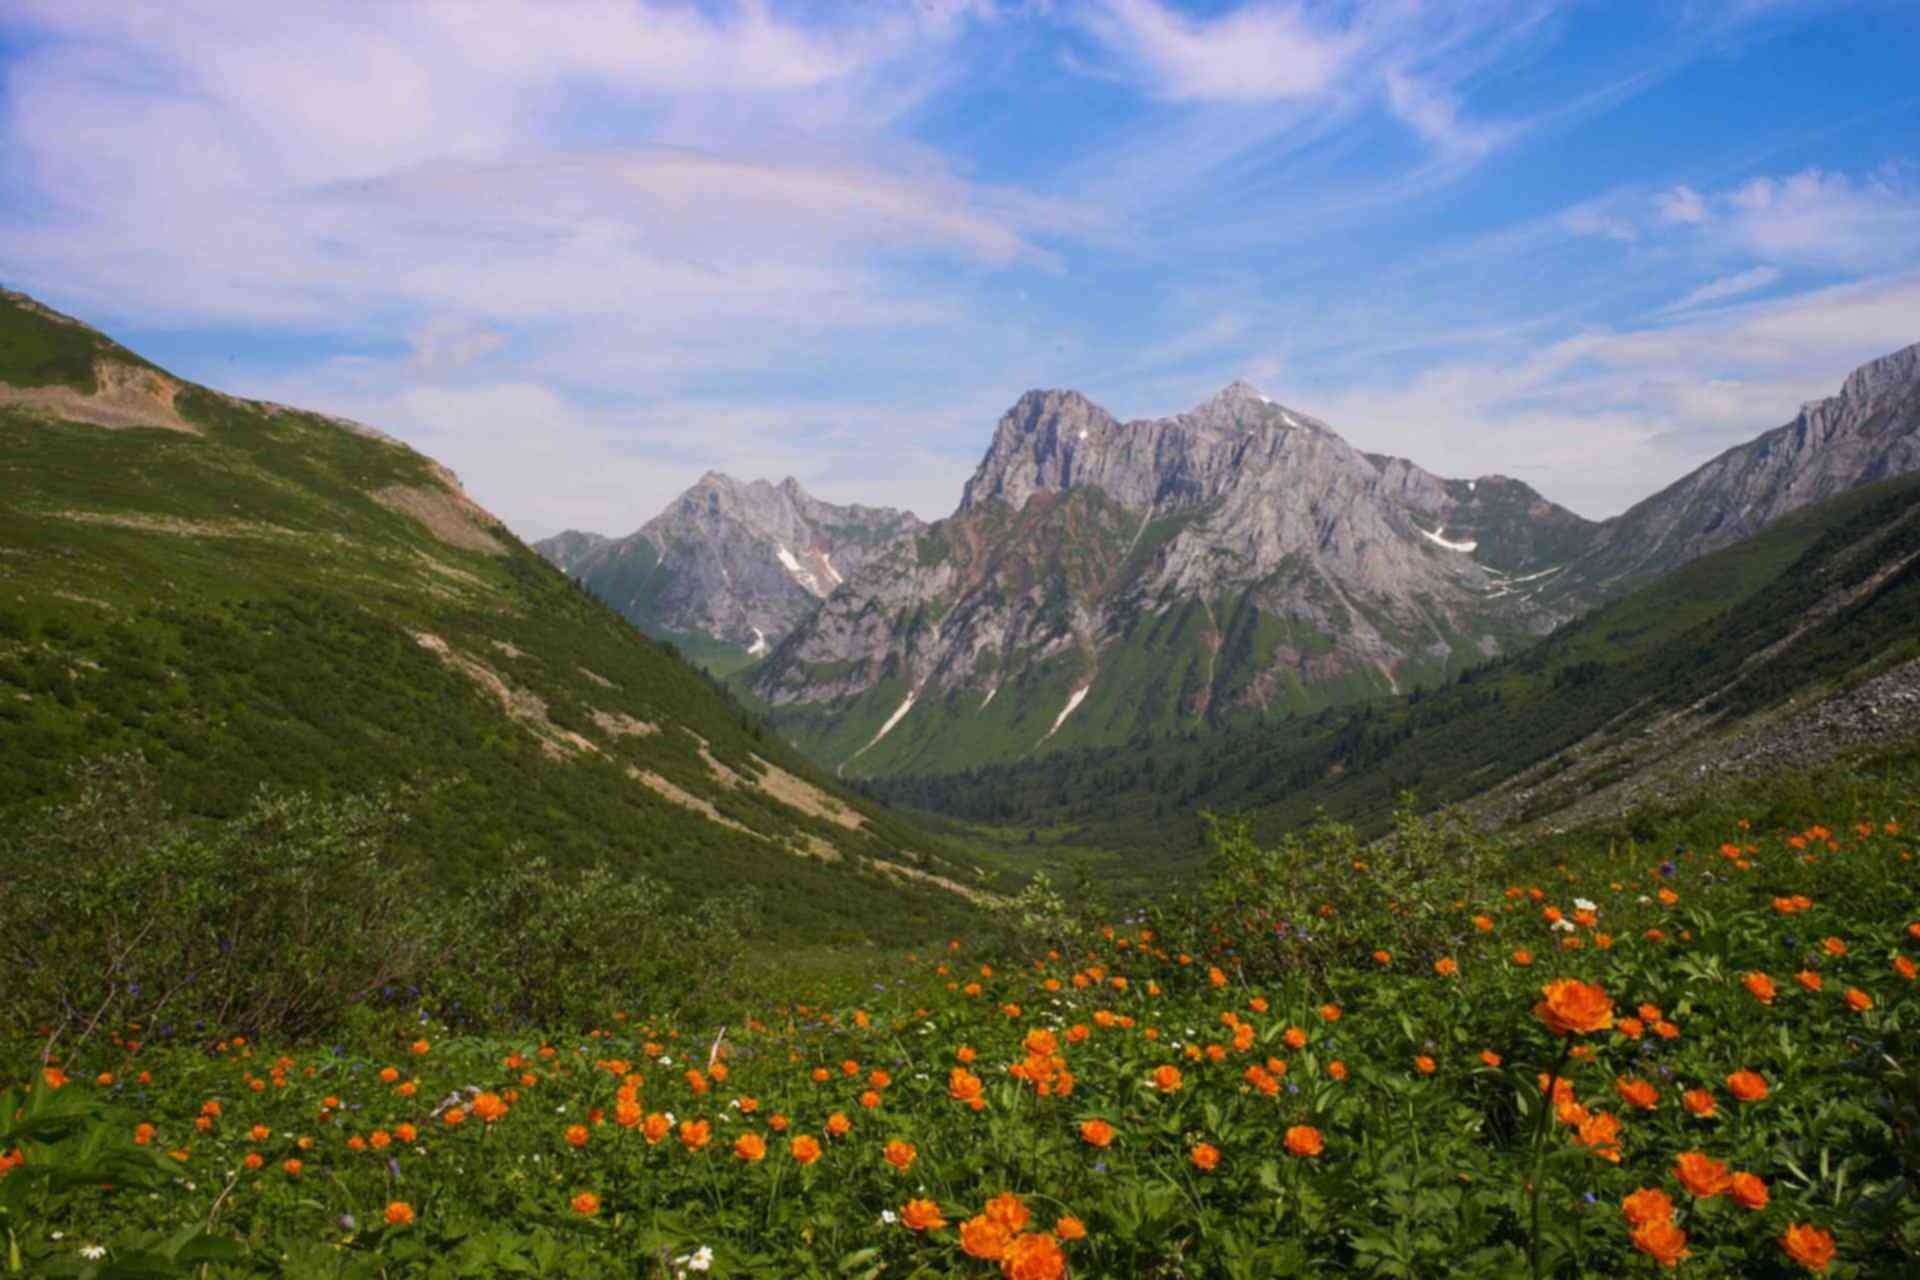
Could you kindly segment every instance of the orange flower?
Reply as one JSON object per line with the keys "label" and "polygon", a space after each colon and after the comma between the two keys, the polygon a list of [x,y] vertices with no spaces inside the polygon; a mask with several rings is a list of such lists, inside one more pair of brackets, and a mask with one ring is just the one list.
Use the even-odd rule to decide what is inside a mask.
{"label": "orange flower", "polygon": [[1545,998],[1536,1005],[1535,1013],[1555,1035],[1567,1036],[1608,1029],[1613,1025],[1613,1003],[1601,987],[1572,978],[1561,978],[1548,983],[1542,990]]}
{"label": "orange flower", "polygon": [[1002,1274],[1008,1280],[1057,1280],[1065,1274],[1066,1259],[1054,1237],[1046,1233],[1031,1233],[1018,1236],[1008,1243],[1000,1259]]}
{"label": "orange flower", "polygon": [[1805,990],[1811,992],[1819,992],[1823,986],[1823,979],[1819,973],[1809,970],[1801,970],[1795,975],[1797,983]]}
{"label": "orange flower", "polygon": [[1324,1148],[1322,1136],[1316,1128],[1303,1125],[1296,1125],[1287,1129],[1284,1136],[1285,1145],[1288,1152],[1297,1157],[1311,1157],[1320,1155]]}
{"label": "orange flower", "polygon": [[496,1093],[484,1092],[474,1098],[472,1104],[473,1113],[485,1123],[491,1125],[506,1115],[509,1109],[507,1103]]}
{"label": "orange flower", "polygon": [[382,1069],[379,1075],[381,1080],[385,1083],[391,1084],[396,1082],[399,1078],[399,1073],[396,1068],[389,1066]]}
{"label": "orange flower", "polygon": [[1511,954],[1512,963],[1518,966],[1530,966],[1533,961],[1533,956],[1529,950],[1523,948],[1514,950]]}
{"label": "orange flower", "polygon": [[1064,1241],[1075,1241],[1085,1238],[1087,1233],[1085,1225],[1075,1217],[1069,1215],[1060,1217],[1055,1223],[1054,1230],[1057,1236]]}
{"label": "orange flower", "polygon": [[836,1111],[829,1115],[825,1128],[827,1132],[834,1137],[842,1137],[851,1129],[851,1123],[849,1119],[844,1113]]}
{"label": "orange flower", "polygon": [[414,1209],[407,1203],[400,1201],[389,1202],[385,1210],[385,1221],[392,1226],[402,1226],[412,1223],[415,1217]]}
{"label": "orange flower", "polygon": [[996,1261],[1002,1257],[1011,1241],[1012,1235],[1005,1226],[983,1214],[967,1220],[960,1226],[960,1244],[963,1251],[969,1255],[987,1261]]}
{"label": "orange flower", "polygon": [[1749,972],[1743,979],[1743,985],[1754,997],[1764,1003],[1771,1003],[1776,995],[1776,989],[1772,979],[1762,972]]}
{"label": "orange flower", "polygon": [[1190,1160],[1195,1167],[1203,1171],[1211,1171],[1217,1167],[1220,1159],[1220,1153],[1218,1149],[1209,1144],[1202,1142],[1193,1146],[1190,1151]]}
{"label": "orange flower", "polygon": [[1648,1222],[1671,1220],[1674,1210],[1671,1200],[1665,1192],[1655,1188],[1642,1188],[1626,1196],[1622,1202],[1622,1212],[1630,1226],[1637,1227]]}
{"label": "orange flower", "polygon": [[971,1105],[982,1101],[983,1084],[979,1077],[962,1067],[955,1067],[950,1070],[949,1081],[949,1095],[953,1100],[965,1102]]}
{"label": "orange flower", "polygon": [[1581,1119],[1578,1124],[1576,1139],[1579,1144],[1589,1148],[1598,1156],[1616,1163],[1621,1159],[1618,1147],[1619,1123],[1616,1117],[1607,1112],[1599,1112]]}
{"label": "orange flower", "polygon": [[1114,1136],[1114,1128],[1103,1119],[1095,1118],[1083,1122],[1079,1129],[1080,1135],[1085,1142],[1096,1147],[1104,1148],[1110,1144]]}
{"label": "orange flower", "polygon": [[586,1125],[574,1124],[567,1128],[564,1135],[566,1143],[577,1149],[583,1148],[587,1145],[590,1135]]}
{"label": "orange flower", "polygon": [[1811,1271],[1820,1272],[1826,1270],[1835,1254],[1834,1240],[1831,1234],[1809,1224],[1794,1224],[1789,1226],[1780,1241],[1782,1248],[1797,1262]]}
{"label": "orange flower", "polygon": [[704,1120],[686,1120],[679,1125],[679,1140],[688,1151],[697,1151],[707,1146],[711,1136],[711,1127],[709,1122]]}
{"label": "orange flower", "polygon": [[1847,1005],[1856,1012],[1864,1012],[1873,1006],[1872,998],[1866,993],[1856,988],[1848,988],[1844,998]]}
{"label": "orange flower", "polygon": [[1152,1080],[1158,1090],[1163,1093],[1175,1092],[1182,1088],[1183,1079],[1181,1071],[1175,1065],[1167,1064],[1159,1067],[1153,1072]]}
{"label": "orange flower", "polygon": [[1616,1090],[1622,1098],[1630,1104],[1645,1110],[1653,1109],[1658,1105],[1659,1094],[1652,1084],[1642,1080],[1631,1080],[1620,1076],[1616,1081]]}
{"label": "orange flower", "polygon": [[417,1140],[418,1132],[416,1127],[410,1123],[403,1122],[395,1126],[394,1132],[404,1143],[411,1143]]}
{"label": "orange flower", "polygon": [[1426,1055],[1417,1055],[1414,1061],[1415,1066],[1418,1072],[1423,1075],[1433,1075],[1437,1069],[1437,1065],[1434,1059]]}
{"label": "orange flower", "polygon": [[1329,1022],[1339,1021],[1343,1012],[1339,1006],[1331,1003],[1327,1003],[1320,1006],[1319,1013],[1323,1020]]}
{"label": "orange flower", "polygon": [[1702,1199],[1715,1197],[1726,1191],[1730,1185],[1730,1177],[1726,1165],[1696,1151],[1680,1154],[1673,1173],[1691,1195]]}
{"label": "orange flower", "polygon": [[138,1145],[148,1145],[157,1132],[155,1125],[143,1122],[135,1126],[133,1138],[134,1143]]}
{"label": "orange flower", "polygon": [[642,1125],[642,1134],[649,1145],[657,1144],[671,1132],[672,1124],[665,1115],[655,1112],[647,1115]]}
{"label": "orange flower", "polygon": [[1765,1181],[1751,1172],[1735,1172],[1731,1178],[1729,1188],[1730,1197],[1743,1207],[1755,1211],[1764,1209],[1769,1201],[1769,1190]]}
{"label": "orange flower", "polygon": [[1343,1061],[1337,1059],[1329,1062],[1325,1069],[1326,1073],[1337,1082],[1346,1080],[1348,1073],[1347,1068]]}
{"label": "orange flower", "polygon": [[257,1152],[249,1152],[242,1163],[250,1170],[256,1170],[262,1167],[264,1163],[262,1156]]}
{"label": "orange flower", "polygon": [[1765,1078],[1756,1072],[1744,1069],[1735,1072],[1728,1077],[1726,1083],[1735,1097],[1744,1102],[1753,1102],[1767,1097],[1768,1087]]}
{"label": "orange flower", "polygon": [[1916,976],[1920,976],[1920,967],[1911,959],[1903,954],[1893,959],[1893,967],[1898,976],[1909,981],[1915,980]]}
{"label": "orange flower", "polygon": [[573,1196],[569,1202],[572,1210],[577,1216],[592,1216],[598,1212],[601,1203],[599,1197],[595,1193],[582,1191]]}
{"label": "orange flower", "polygon": [[1442,957],[1434,962],[1433,969],[1436,974],[1443,977],[1455,975],[1458,971],[1457,962],[1451,957]]}
{"label": "orange flower", "polygon": [[430,1045],[428,1041],[424,1039],[417,1039],[410,1047],[410,1052],[416,1056],[423,1056],[430,1051]]}
{"label": "orange flower", "polygon": [[302,1160],[290,1158],[283,1162],[282,1169],[289,1178],[300,1178],[303,1167]]}
{"label": "orange flower", "polygon": [[913,1199],[901,1207],[900,1216],[902,1222],[908,1229],[921,1232],[941,1229],[947,1225],[936,1203],[929,1199]]}
{"label": "orange flower", "polygon": [[1846,956],[1848,950],[1847,945],[1844,941],[1836,937],[1826,937],[1822,943],[1822,948],[1829,955],[1837,958]]}
{"label": "orange flower", "polygon": [[1372,954],[1372,959],[1378,964],[1382,966],[1390,965],[1392,958],[1390,952],[1383,950],[1375,950]]}
{"label": "orange flower", "polygon": [[1691,1256],[1690,1251],[1685,1248],[1687,1237],[1685,1232],[1666,1219],[1644,1222],[1632,1230],[1631,1239],[1636,1249],[1651,1256],[1662,1265],[1673,1268],[1679,1260]]}
{"label": "orange flower", "polygon": [[1019,1197],[1010,1192],[1004,1192],[989,1200],[984,1209],[985,1216],[1005,1227],[1010,1234],[1017,1234],[1024,1230],[1031,1217],[1030,1210]]}
{"label": "orange flower", "polygon": [[1683,1097],[1683,1104],[1694,1114],[1704,1118],[1712,1116],[1716,1109],[1716,1100],[1709,1090],[1696,1088],[1686,1091]]}
{"label": "orange flower", "polygon": [[766,1153],[766,1143],[757,1133],[744,1133],[733,1142],[733,1152],[736,1157],[749,1163],[761,1161]]}
{"label": "orange flower", "polygon": [[803,1134],[793,1139],[789,1148],[791,1157],[803,1166],[810,1165],[819,1159],[822,1150],[818,1140],[811,1136]]}

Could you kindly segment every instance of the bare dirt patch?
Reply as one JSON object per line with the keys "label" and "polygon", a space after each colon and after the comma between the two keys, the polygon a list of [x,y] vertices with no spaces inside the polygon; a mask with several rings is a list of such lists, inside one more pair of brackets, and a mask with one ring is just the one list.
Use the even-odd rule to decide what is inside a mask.
{"label": "bare dirt patch", "polygon": [[299,534],[291,529],[262,522],[197,520],[178,517],[126,512],[105,512],[70,509],[46,513],[56,518],[154,533],[211,538],[299,538]]}
{"label": "bare dirt patch", "polygon": [[552,757],[563,759],[580,752],[599,752],[597,745],[582,735],[554,724],[549,718],[545,701],[529,691],[512,688],[497,672],[485,664],[452,648],[444,639],[430,633],[421,632],[414,635],[416,642],[472,681],[498,701],[507,715],[540,740],[543,750]]}
{"label": "bare dirt patch", "polygon": [[708,801],[687,791],[658,774],[629,767],[628,776],[648,787],[672,802],[700,813],[717,824],[759,838],[758,834],[740,823],[722,814]]}
{"label": "bare dirt patch", "polygon": [[582,666],[576,668],[580,673],[591,681],[605,688],[616,688],[620,687],[610,680]]}
{"label": "bare dirt patch", "polygon": [[199,429],[180,416],[175,407],[175,398],[183,385],[158,371],[102,358],[95,363],[96,389],[91,395],[70,387],[19,388],[0,384],[0,407],[15,407],[52,416],[56,419],[111,429],[155,428],[199,435]]}
{"label": "bare dirt patch", "polygon": [[496,555],[505,553],[506,548],[488,528],[493,522],[491,516],[456,489],[393,485],[376,490],[370,495],[383,506],[419,521],[438,539],[461,549]]}
{"label": "bare dirt patch", "polygon": [[658,732],[658,726],[622,712],[610,712],[590,708],[590,717],[601,730],[613,737],[649,735]]}
{"label": "bare dirt patch", "polygon": [[837,824],[851,830],[856,830],[865,825],[866,819],[814,785],[754,755],[753,760],[763,770],[756,784],[774,799],[808,814]]}

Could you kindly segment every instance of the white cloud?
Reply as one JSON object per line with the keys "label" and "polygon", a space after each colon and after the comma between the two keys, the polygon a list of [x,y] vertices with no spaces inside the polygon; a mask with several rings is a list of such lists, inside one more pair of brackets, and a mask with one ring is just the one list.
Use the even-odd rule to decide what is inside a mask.
{"label": "white cloud", "polygon": [[1210,21],[1186,19],[1152,0],[1109,0],[1086,19],[1108,46],[1132,63],[1163,96],[1176,100],[1257,102],[1313,97],[1327,89],[1359,46],[1355,36],[1322,29],[1308,19],[1302,6],[1290,4],[1252,4]]}
{"label": "white cloud", "polygon": [[1676,312],[1746,294],[1769,287],[1781,279],[1783,273],[1777,268],[1766,265],[1745,271],[1717,278],[1693,290],[1663,310],[1667,312]]}
{"label": "white cloud", "polygon": [[1655,196],[1655,203],[1665,221],[1687,225],[1696,225],[1706,222],[1709,218],[1706,202],[1699,193],[1684,184]]}

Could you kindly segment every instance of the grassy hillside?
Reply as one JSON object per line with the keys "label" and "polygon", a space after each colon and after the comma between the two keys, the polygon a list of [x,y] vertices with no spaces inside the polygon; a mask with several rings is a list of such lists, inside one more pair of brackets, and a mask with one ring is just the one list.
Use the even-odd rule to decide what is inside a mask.
{"label": "grassy hillside", "polygon": [[[1262,831],[1279,831],[1322,810],[1368,825],[1384,822],[1398,792],[1413,788],[1429,804],[1464,801],[1544,761],[1566,773],[1570,786],[1535,786],[1512,816],[1539,821],[1643,766],[1666,745],[1645,737],[1652,725],[1683,716],[1686,733],[1710,742],[1780,705],[1920,656],[1920,477],[1905,477],[1861,489],[1786,517],[1752,539],[1694,562],[1651,586],[1582,617],[1527,652],[1465,671],[1447,685],[1360,707],[1295,718],[1244,733],[1142,738],[1121,748],[1067,752],[1019,765],[873,782],[868,792],[891,802],[999,828],[1002,837],[1131,851],[1148,870],[1198,849],[1197,808],[1247,812]],[[1608,777],[1574,767],[1572,760],[1612,744]]]}
{"label": "grassy hillside", "polygon": [[238,399],[173,379],[98,334],[16,295],[0,296],[0,823],[69,793],[75,764],[137,751],[157,768],[165,798],[192,819],[236,817],[263,784],[336,795],[413,786],[403,845],[428,859],[438,880],[464,884],[537,854],[562,867],[602,862],[663,881],[682,899],[753,889],[777,934],[908,937],[966,914],[967,900],[923,876],[969,873],[932,858],[926,838],[877,806],[837,790],[705,677],[586,595],[469,500],[437,464],[375,433],[314,414]]}

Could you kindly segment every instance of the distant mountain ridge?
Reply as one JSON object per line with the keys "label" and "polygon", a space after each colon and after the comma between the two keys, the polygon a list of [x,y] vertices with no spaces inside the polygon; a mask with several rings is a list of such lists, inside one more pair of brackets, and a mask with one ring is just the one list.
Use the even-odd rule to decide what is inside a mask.
{"label": "distant mountain ridge", "polygon": [[742,482],[712,470],[637,531],[619,539],[571,530],[534,544],[534,548],[646,632],[667,640],[705,639],[732,647],[749,657],[765,654],[883,544],[924,527],[909,511],[827,503],[808,494],[796,480]]}
{"label": "distant mountain ridge", "polygon": [[1566,621],[1822,498],[1920,467],[1920,345],[1862,365],[1834,397],[1804,406],[1794,421],[1724,454],[1615,519],[1590,522],[1507,476],[1446,480],[1405,459],[1360,453],[1323,422],[1236,382],[1184,415],[1123,423],[1074,390],[1027,392],[1003,418],[954,515],[880,553],[740,681],[797,743],[827,762],[865,772],[939,771],[1066,745],[1091,745],[1388,695],[1527,644]]}

